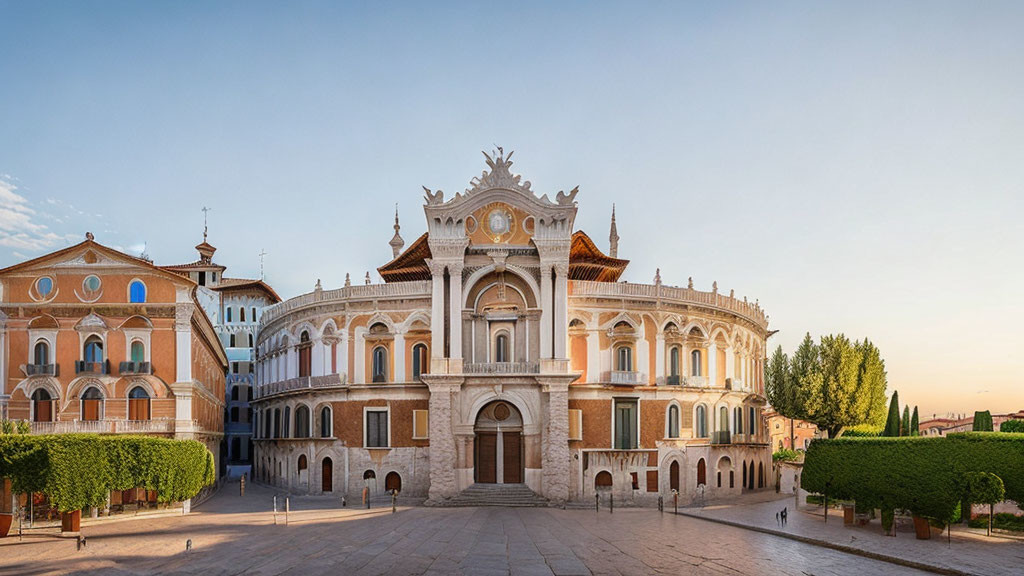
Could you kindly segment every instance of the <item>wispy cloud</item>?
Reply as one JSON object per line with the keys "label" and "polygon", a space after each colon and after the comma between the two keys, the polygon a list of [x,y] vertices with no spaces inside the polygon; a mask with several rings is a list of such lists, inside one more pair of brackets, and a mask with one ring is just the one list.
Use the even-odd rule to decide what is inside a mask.
{"label": "wispy cloud", "polygon": [[61,243],[62,237],[40,222],[38,214],[29,204],[28,200],[23,196],[17,193],[18,187],[12,182],[12,178],[5,174],[0,180],[0,246],[21,250],[36,252],[55,247]]}

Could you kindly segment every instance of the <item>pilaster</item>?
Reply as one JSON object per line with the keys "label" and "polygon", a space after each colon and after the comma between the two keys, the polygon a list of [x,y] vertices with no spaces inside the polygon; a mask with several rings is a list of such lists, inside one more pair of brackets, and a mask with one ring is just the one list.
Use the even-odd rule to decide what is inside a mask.
{"label": "pilaster", "polygon": [[569,423],[568,418],[568,388],[571,378],[538,378],[538,382],[542,385],[542,392],[547,395],[547,403],[546,425],[542,442],[542,464],[543,468],[542,483],[543,495],[554,503],[559,504],[569,499],[569,480],[571,472],[571,456],[568,444]]}
{"label": "pilaster", "polygon": [[430,474],[429,500],[435,504],[457,495],[457,483],[455,471],[457,463],[457,455],[455,439],[453,432],[453,411],[452,406],[454,393],[461,385],[463,379],[434,375],[424,375],[423,380],[427,383],[430,392],[428,429],[430,446],[429,468]]}

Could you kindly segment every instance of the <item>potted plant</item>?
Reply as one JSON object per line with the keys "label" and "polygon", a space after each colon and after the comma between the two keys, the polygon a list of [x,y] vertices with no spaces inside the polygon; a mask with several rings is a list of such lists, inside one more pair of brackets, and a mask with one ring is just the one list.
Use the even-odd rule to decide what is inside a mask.
{"label": "potted plant", "polygon": [[80,532],[81,510],[76,510],[69,512],[63,512],[61,515],[61,529],[62,533],[76,533]]}

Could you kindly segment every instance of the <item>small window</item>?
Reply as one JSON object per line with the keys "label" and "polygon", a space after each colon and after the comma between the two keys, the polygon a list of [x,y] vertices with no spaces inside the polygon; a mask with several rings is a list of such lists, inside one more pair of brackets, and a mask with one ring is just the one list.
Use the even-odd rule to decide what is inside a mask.
{"label": "small window", "polygon": [[734,426],[734,432],[737,434],[743,434],[743,411],[742,407],[736,407],[733,412]]}
{"label": "small window", "polygon": [[34,348],[33,363],[36,365],[45,365],[49,364],[49,345],[47,341],[43,340],[37,342]]}
{"label": "small window", "polygon": [[226,307],[225,310],[225,321],[228,322],[232,322],[232,311],[231,307]]}
{"label": "small window", "polygon": [[632,371],[632,349],[628,346],[621,346],[616,349],[616,359],[617,357],[616,368],[619,371]]}
{"label": "small window", "polygon": [[101,281],[99,277],[95,275],[88,275],[83,281],[83,289],[86,294],[94,294],[99,291],[101,285]]}
{"label": "small window", "polygon": [[310,438],[310,411],[308,407],[303,405],[301,405],[296,408],[295,415],[295,438]]}
{"label": "small window", "polygon": [[691,353],[691,375],[698,377],[702,375],[702,355],[700,350],[693,350]]}
{"label": "small window", "polygon": [[388,412],[385,410],[367,410],[365,416],[365,447],[369,448],[384,447],[389,447],[388,424]]}
{"label": "small window", "polygon": [[332,434],[332,428],[331,409],[326,406],[321,409],[320,416],[320,429],[322,438],[329,438]]}
{"label": "small window", "polygon": [[40,298],[47,298],[52,293],[54,284],[53,279],[45,276],[37,279],[35,283],[35,290]]}
{"label": "small window", "polygon": [[582,431],[583,423],[583,412],[579,409],[569,409],[569,440],[574,440],[578,441],[583,439],[583,429]]}
{"label": "small window", "polygon": [[668,411],[667,434],[667,438],[679,438],[680,434],[680,418],[679,407],[674,404],[669,406]]}
{"label": "small window", "polygon": [[240,307],[239,310],[239,321],[243,323],[246,322],[246,310],[244,307]]}
{"label": "small window", "polygon": [[129,295],[130,301],[132,303],[146,303],[146,287],[140,280],[136,280],[130,283]]}
{"label": "small window", "polygon": [[256,307],[252,307],[251,310],[251,322],[255,323],[257,320],[257,311]]}
{"label": "small window", "polygon": [[387,382],[387,349],[381,345],[373,349],[372,366],[372,381],[376,383],[379,382]]}
{"label": "small window", "polygon": [[248,347],[253,349],[254,345],[254,340],[253,336],[250,332],[247,337],[248,341]]}
{"label": "small window", "polygon": [[308,331],[303,331],[300,336],[300,342],[298,351],[299,361],[298,372],[299,370],[299,377],[307,377],[311,376],[311,365],[312,367],[311,356],[312,348],[310,342],[310,336]]}
{"label": "small window", "polygon": [[238,401],[239,399],[239,391],[240,385],[235,385],[237,386],[232,387],[231,394],[231,400],[234,401]]}
{"label": "small window", "polygon": [[502,332],[497,335],[495,343],[495,362],[509,362],[509,339],[506,333]]}
{"label": "small window", "polygon": [[201,287],[206,285],[206,275],[205,271],[202,271],[198,272],[198,283]]}
{"label": "small window", "polygon": [[747,428],[748,430],[748,434],[756,434],[757,428],[755,425],[755,407],[748,407],[748,424]]}
{"label": "small window", "polygon": [[429,414],[427,410],[413,410],[413,439],[427,439],[429,436]]}
{"label": "small window", "polygon": [[420,343],[413,347],[413,379],[419,379],[421,375],[428,372],[427,368],[428,364],[427,355],[427,348],[424,344]]}
{"label": "small window", "polygon": [[104,358],[103,351],[103,343],[100,337],[93,335],[86,340],[83,352],[83,360],[86,362],[91,362],[96,363],[103,362]]}
{"label": "small window", "polygon": [[234,423],[237,423],[239,418],[239,411],[237,405],[236,407],[232,407],[230,410],[230,421]]}
{"label": "small window", "polygon": [[145,347],[142,341],[136,340],[131,343],[130,352],[131,362],[138,363],[145,362]]}
{"label": "small window", "polygon": [[307,460],[306,456],[303,454],[299,456],[297,463],[297,471],[300,473],[307,470],[308,466]]}
{"label": "small window", "polygon": [[613,485],[613,479],[609,471],[600,471],[595,477],[595,490],[599,492],[610,491]]}
{"label": "small window", "polygon": [[637,437],[638,407],[638,403],[636,399],[625,400],[620,400],[616,399],[614,409],[615,420],[614,425],[614,449],[625,450],[632,450],[638,448]]}
{"label": "small window", "polygon": [[670,351],[670,376],[680,376],[680,351],[679,347],[672,347]]}
{"label": "small window", "polygon": [[696,421],[695,425],[698,438],[704,438],[708,437],[707,414],[706,406],[700,405],[696,409]]}
{"label": "small window", "polygon": [[229,347],[235,347],[236,343],[236,335],[232,333],[232,334],[229,335]]}

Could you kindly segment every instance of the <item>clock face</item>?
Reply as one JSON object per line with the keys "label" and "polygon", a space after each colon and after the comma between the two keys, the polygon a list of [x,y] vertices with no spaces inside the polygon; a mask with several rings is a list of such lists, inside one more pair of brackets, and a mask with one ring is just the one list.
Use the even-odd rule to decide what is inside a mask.
{"label": "clock face", "polygon": [[490,212],[488,216],[488,228],[492,234],[500,236],[509,232],[510,228],[510,217],[508,213],[501,209],[497,209]]}

